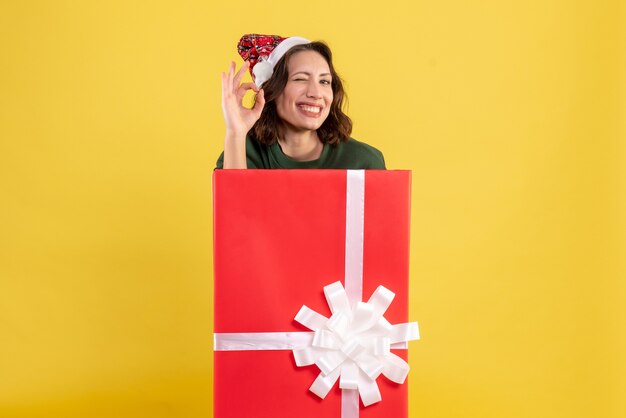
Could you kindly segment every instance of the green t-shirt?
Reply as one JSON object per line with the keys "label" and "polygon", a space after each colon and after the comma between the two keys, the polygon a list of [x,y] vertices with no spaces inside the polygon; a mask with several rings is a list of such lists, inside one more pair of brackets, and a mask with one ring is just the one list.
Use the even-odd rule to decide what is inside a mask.
{"label": "green t-shirt", "polygon": [[[262,144],[248,135],[246,139],[247,168],[252,169],[385,169],[385,164],[383,154],[375,148],[351,138],[347,141],[334,145],[325,144],[320,157],[315,160],[302,162],[294,160],[283,153],[279,144],[275,143],[269,146]],[[223,152],[218,159],[216,165],[217,170],[223,168]]]}

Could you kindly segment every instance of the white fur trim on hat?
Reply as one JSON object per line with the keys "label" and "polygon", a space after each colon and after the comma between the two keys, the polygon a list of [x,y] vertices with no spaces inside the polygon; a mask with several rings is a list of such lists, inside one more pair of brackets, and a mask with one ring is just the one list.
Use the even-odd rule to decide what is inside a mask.
{"label": "white fur trim on hat", "polygon": [[307,44],[312,42],[302,37],[289,37],[284,40],[272,51],[267,59],[258,61],[252,70],[255,77],[255,83],[259,88],[272,76],[275,65],[289,49],[297,45]]}

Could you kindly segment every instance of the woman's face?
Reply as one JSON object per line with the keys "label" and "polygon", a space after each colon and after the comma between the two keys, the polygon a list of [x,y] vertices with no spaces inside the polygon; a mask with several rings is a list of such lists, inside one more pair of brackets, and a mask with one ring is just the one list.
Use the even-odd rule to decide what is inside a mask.
{"label": "woman's face", "polygon": [[332,78],[328,64],[322,55],[314,51],[301,51],[291,56],[288,63],[288,79],[284,89],[275,101],[278,115],[286,127],[297,131],[308,130],[317,130],[328,117],[333,99],[333,93],[331,84]]}

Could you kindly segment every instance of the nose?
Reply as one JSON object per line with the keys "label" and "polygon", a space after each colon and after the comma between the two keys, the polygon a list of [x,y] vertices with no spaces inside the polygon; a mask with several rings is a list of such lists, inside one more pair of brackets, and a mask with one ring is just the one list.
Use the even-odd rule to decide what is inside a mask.
{"label": "nose", "polygon": [[307,89],[307,97],[312,98],[317,98],[315,99],[321,98],[321,92],[319,83],[315,80],[312,79],[308,84]]}

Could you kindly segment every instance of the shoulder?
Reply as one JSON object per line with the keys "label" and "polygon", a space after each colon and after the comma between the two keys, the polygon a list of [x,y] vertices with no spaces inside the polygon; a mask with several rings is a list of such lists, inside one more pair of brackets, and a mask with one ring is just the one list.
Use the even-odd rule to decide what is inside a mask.
{"label": "shoulder", "polygon": [[360,153],[364,155],[368,155],[378,157],[382,157],[383,153],[376,148],[370,145],[350,137],[347,141],[342,143],[344,147],[348,150]]}
{"label": "shoulder", "polygon": [[383,153],[376,148],[370,145],[350,137],[348,140],[339,144],[338,147],[341,148],[341,154],[348,155],[357,161],[361,169],[385,169],[385,163]]}

